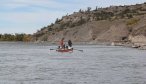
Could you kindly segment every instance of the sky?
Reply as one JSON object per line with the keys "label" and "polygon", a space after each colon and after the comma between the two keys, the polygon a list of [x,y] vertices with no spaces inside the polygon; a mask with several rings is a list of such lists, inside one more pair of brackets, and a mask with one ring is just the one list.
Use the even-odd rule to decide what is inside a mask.
{"label": "sky", "polygon": [[55,22],[56,18],[60,18],[68,14],[72,14],[72,13],[77,11],[80,9],[86,10],[88,6],[89,7],[92,7],[90,8],[95,9],[97,5],[97,7],[107,7],[113,5],[111,6],[126,5],[137,4],[146,2],[146,0],[1,0],[0,3],[0,33],[5,34],[3,33],[8,33],[12,34],[17,33],[23,33],[32,34],[36,32],[38,30],[50,24]]}

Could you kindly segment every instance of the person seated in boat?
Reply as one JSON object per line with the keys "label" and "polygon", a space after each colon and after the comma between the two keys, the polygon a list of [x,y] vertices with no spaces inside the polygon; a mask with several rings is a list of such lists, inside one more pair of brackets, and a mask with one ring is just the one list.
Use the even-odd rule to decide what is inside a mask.
{"label": "person seated in boat", "polygon": [[70,40],[68,40],[68,47],[69,45],[68,49],[72,49],[72,41]]}

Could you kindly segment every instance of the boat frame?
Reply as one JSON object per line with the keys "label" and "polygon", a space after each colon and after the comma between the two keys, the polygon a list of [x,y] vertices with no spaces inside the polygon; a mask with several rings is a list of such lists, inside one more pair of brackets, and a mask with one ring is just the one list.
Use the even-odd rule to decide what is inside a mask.
{"label": "boat frame", "polygon": [[73,49],[58,49],[55,51],[60,52],[73,52]]}

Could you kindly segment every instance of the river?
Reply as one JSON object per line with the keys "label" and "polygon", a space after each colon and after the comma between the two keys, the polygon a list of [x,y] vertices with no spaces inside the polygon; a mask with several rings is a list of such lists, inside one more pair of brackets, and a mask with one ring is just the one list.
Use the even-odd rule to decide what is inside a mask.
{"label": "river", "polygon": [[[75,50],[71,53],[61,53],[49,49],[56,49],[56,45],[45,44],[41,43],[34,43],[8,42],[0,42],[0,84],[146,84],[146,51],[144,50],[140,50],[136,49],[117,46],[94,45],[73,45],[75,49],[79,49]],[[83,52],[79,51],[78,50],[83,50]]]}

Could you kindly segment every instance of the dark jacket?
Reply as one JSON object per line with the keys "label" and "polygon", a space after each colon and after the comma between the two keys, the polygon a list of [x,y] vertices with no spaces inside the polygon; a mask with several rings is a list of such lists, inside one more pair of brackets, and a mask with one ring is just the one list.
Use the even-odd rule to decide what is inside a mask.
{"label": "dark jacket", "polygon": [[68,46],[71,47],[72,47],[72,43],[71,40],[68,40]]}

